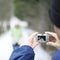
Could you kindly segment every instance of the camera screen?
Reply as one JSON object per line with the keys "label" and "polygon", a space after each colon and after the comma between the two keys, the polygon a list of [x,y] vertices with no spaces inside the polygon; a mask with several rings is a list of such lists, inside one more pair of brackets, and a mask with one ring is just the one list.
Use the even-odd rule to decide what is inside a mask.
{"label": "camera screen", "polygon": [[46,36],[38,36],[38,40],[45,41],[46,41]]}

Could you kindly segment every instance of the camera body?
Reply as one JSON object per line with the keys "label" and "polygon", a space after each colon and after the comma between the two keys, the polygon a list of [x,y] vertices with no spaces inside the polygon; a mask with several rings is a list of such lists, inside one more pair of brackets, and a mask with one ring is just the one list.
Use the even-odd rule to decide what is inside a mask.
{"label": "camera body", "polygon": [[49,41],[49,36],[46,34],[38,34],[37,37],[37,41],[41,42],[39,43],[44,43]]}

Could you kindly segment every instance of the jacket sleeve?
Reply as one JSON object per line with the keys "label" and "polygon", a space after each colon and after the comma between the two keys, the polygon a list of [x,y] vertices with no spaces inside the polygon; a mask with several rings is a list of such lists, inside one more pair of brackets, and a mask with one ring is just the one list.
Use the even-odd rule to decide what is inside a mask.
{"label": "jacket sleeve", "polygon": [[27,45],[23,46],[19,48],[14,51],[13,52],[9,60],[34,60],[34,53],[33,49],[29,46],[25,46]]}
{"label": "jacket sleeve", "polygon": [[58,49],[53,53],[52,60],[60,60],[60,49]]}

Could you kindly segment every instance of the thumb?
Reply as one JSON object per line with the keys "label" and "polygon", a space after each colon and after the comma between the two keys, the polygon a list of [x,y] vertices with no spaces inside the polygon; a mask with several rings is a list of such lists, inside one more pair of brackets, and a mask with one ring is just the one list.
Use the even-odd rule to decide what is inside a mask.
{"label": "thumb", "polygon": [[51,45],[49,46],[57,47],[57,43],[51,42],[47,42],[46,45]]}
{"label": "thumb", "polygon": [[35,48],[38,44],[39,46],[39,42],[33,42],[33,46],[31,47]]}
{"label": "thumb", "polygon": [[37,36],[38,32],[36,32],[32,34],[29,38],[29,40],[32,40]]}

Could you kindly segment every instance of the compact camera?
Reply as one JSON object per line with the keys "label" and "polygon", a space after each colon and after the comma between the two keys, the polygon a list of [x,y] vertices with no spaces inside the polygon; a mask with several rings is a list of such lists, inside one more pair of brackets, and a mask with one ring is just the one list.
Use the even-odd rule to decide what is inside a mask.
{"label": "compact camera", "polygon": [[37,37],[37,41],[38,41],[42,43],[48,42],[49,40],[49,36],[46,34],[38,34]]}

